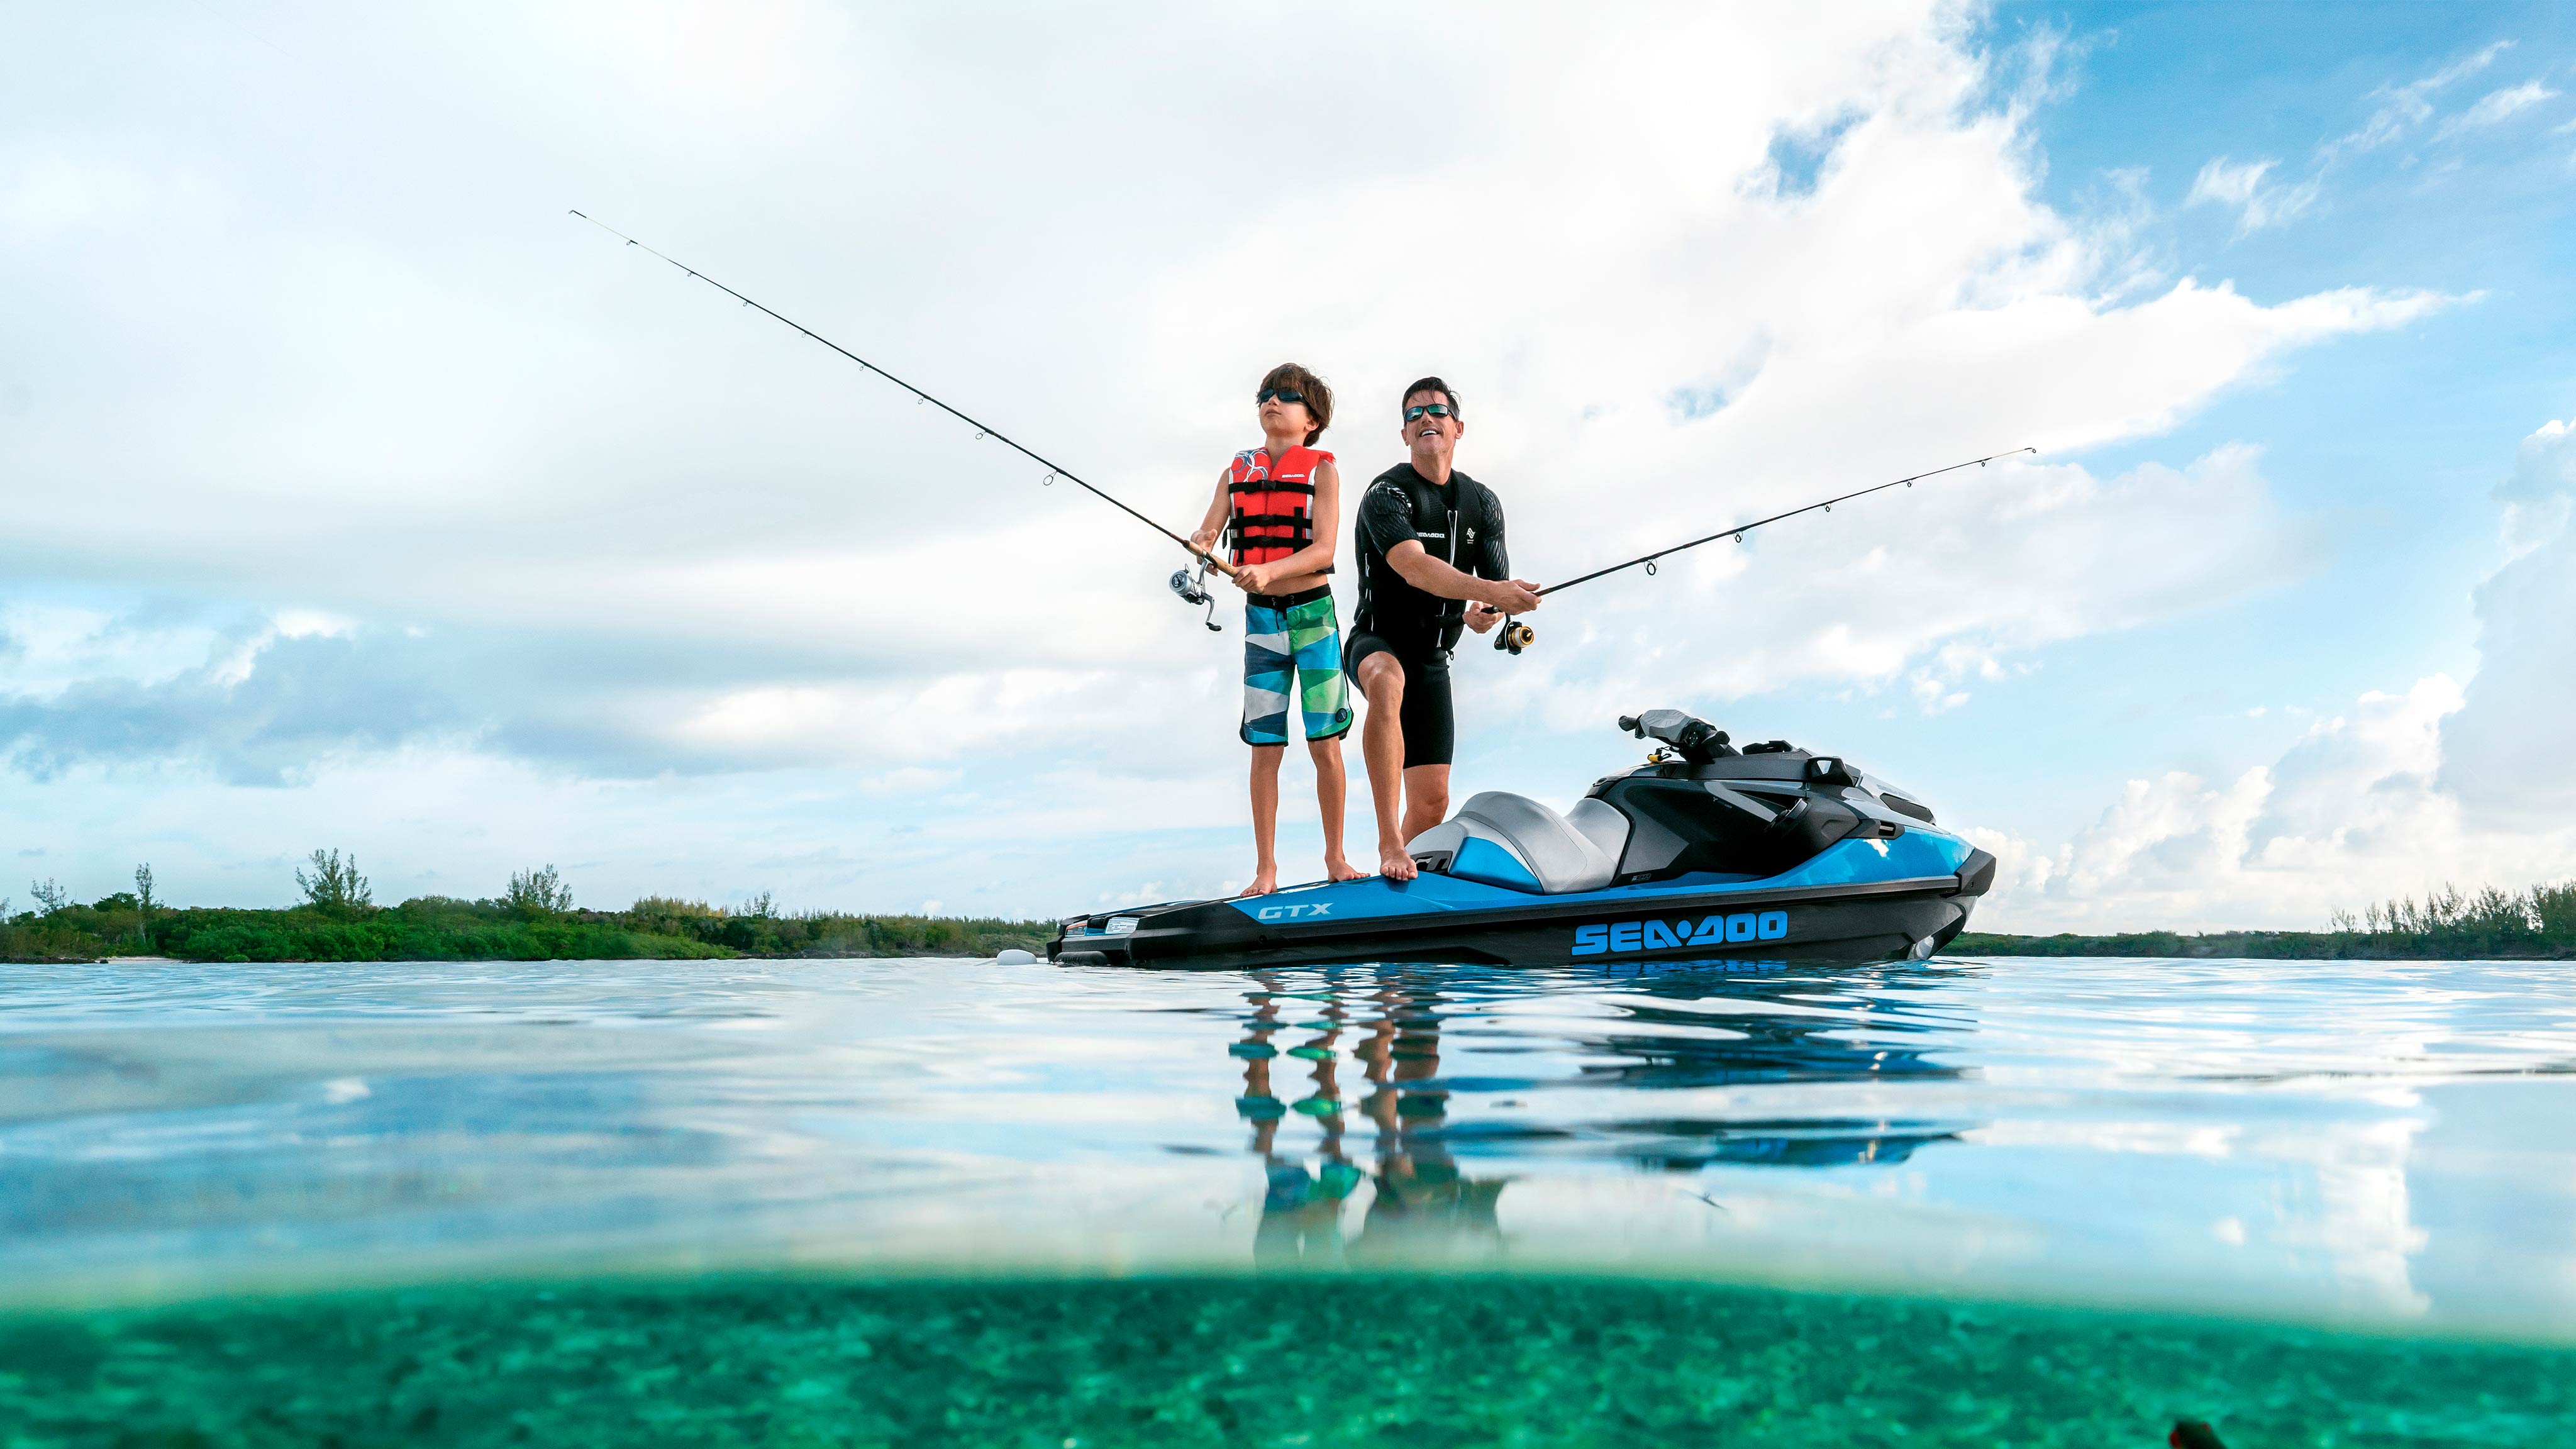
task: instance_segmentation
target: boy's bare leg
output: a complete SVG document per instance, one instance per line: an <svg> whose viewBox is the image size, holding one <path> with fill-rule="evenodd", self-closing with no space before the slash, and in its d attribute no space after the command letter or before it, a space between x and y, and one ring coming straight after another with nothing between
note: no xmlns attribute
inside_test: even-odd
<svg viewBox="0 0 2576 1449"><path fill-rule="evenodd" d="M1275 839L1279 792L1279 775L1285 746L1257 745L1251 748L1250 793L1256 848L1256 874L1245 895L1267 894L1276 890L1278 873L1275 855Z"/></svg>
<svg viewBox="0 0 2576 1449"><path fill-rule="evenodd" d="M1357 879L1364 874L1347 861L1344 846L1345 809L1347 780L1340 736L1328 739L1309 741L1310 754L1316 770L1318 802L1324 841L1324 854L1327 878L1334 881Z"/></svg>
<svg viewBox="0 0 2576 1449"><path fill-rule="evenodd" d="M1354 677L1368 705L1363 726L1363 755L1377 821L1380 873L1391 880L1410 880L1418 873L1405 844L1412 837L1402 834L1402 794L1405 777L1401 720L1404 680L1401 664L1391 655L1380 651L1363 659Z"/></svg>

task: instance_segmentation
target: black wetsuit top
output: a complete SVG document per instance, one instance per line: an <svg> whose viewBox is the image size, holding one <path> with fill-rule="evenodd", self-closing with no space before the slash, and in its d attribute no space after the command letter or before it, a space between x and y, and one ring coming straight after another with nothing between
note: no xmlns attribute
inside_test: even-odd
<svg viewBox="0 0 2576 1449"><path fill-rule="evenodd" d="M1407 462L1391 467L1371 482L1358 507L1355 545L1359 590L1354 629L1382 637L1399 654L1421 654L1454 648L1463 630L1465 602L1422 592L1387 564L1386 553L1406 540L1417 541L1431 555L1467 573L1490 580L1508 579L1502 506L1492 491L1464 473L1453 471L1447 486L1430 483Z"/></svg>
<svg viewBox="0 0 2576 1449"><path fill-rule="evenodd" d="M1501 505L1490 489L1454 470L1447 486L1432 484L1405 462L1374 479L1359 504L1355 546L1360 598L1345 645L1345 670L1356 679L1362 661L1378 651L1392 655L1404 673L1404 693L1399 713L1406 767L1452 764L1456 734L1448 670L1449 654L1464 630L1465 601L1441 598L1416 588L1387 563L1386 551L1408 540L1419 542L1429 554L1479 578L1508 579Z"/></svg>

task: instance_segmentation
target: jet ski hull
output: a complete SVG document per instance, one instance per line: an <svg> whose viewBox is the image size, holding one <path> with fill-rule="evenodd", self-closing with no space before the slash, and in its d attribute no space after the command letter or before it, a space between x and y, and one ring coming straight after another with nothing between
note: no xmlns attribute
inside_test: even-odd
<svg viewBox="0 0 2576 1449"><path fill-rule="evenodd" d="M1995 873L1994 857L1943 833L1920 830L1899 841L1848 841L1794 871L1766 880L1683 879L1567 895L1533 895L1431 873L1403 883L1378 878L1299 887L1263 897L1180 903L1068 918L1048 949L1060 964L1238 968L1390 960L1549 965L1642 961L1873 960L1929 955L1959 933Z"/></svg>

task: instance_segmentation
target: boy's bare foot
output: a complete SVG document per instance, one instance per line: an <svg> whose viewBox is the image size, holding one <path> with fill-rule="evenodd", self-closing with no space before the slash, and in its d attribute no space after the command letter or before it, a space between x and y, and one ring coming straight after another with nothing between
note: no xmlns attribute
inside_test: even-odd
<svg viewBox="0 0 2576 1449"><path fill-rule="evenodd" d="M1390 880L1409 880L1417 877L1418 869L1405 846L1401 843L1380 842L1380 874Z"/></svg>
<svg viewBox="0 0 2576 1449"><path fill-rule="evenodd" d="M1364 878L1366 874L1355 867L1343 856L1336 855L1327 858L1326 862L1328 879L1335 882L1347 881Z"/></svg>
<svg viewBox="0 0 2576 1449"><path fill-rule="evenodd" d="M1252 883L1241 893L1246 896L1253 896L1274 893L1277 889L1277 869L1275 864L1258 869Z"/></svg>

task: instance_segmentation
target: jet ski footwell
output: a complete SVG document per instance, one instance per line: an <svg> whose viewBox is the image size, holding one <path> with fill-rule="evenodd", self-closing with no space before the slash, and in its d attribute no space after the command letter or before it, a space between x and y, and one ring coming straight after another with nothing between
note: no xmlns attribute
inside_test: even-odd
<svg viewBox="0 0 2576 1449"><path fill-rule="evenodd" d="M1654 712L1656 738L1690 738L1693 748L1599 782L1568 816L1515 794L1484 793L1411 845L1422 874L1404 883L1379 877L1293 887L1265 896L1165 904L1065 918L1047 952L1058 964L1241 967L1393 960L1512 964L1922 958L1961 932L1997 869L1994 857L1935 825L1928 807L1841 762L1776 743L1735 752L1722 734L1673 711Z"/></svg>

